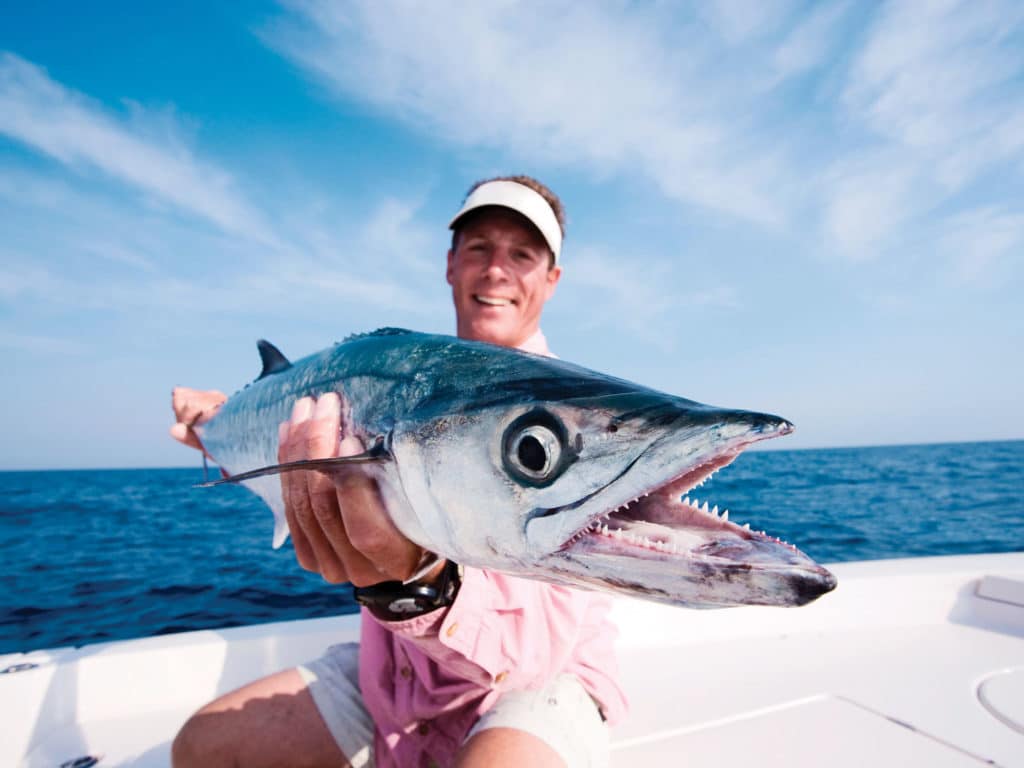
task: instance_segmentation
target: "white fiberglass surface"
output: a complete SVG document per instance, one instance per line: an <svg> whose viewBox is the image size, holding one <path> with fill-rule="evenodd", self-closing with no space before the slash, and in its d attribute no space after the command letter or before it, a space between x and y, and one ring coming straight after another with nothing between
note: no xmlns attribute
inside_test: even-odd
<svg viewBox="0 0 1024 768"><path fill-rule="evenodd" d="M1024 766L1023 734L990 710L993 706L1013 721L1018 703L1007 670L1024 670L1024 607L978 594L984 578L1024 579L1024 554L837 564L838 589L810 606L796 609L750 608L703 612L674 609L623 598L613 612L620 629L620 663L632 710L627 722L613 731L613 765L691 765L738 766L975 765L986 759L1000 766ZM0 659L0 667L35 659L39 668L0 676L0 712L7 727L0 742L0 765L51 766L88 754L104 756L98 766L167 766L170 738L190 711L216 693L315 655L332 642L356 637L356 618L350 617L192 633Z"/></svg>

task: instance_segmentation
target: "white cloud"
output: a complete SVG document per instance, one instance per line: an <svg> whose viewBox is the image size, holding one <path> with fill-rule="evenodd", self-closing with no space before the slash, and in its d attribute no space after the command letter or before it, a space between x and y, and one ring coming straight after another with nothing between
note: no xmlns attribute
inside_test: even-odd
<svg viewBox="0 0 1024 768"><path fill-rule="evenodd" d="M90 100L51 79L44 70L10 53L2 53L0 57L0 132L69 166L94 168L116 180L141 190L176 208L199 216L227 232L243 235L257 244L276 245L276 240L259 215L243 198L230 175L214 165L197 160L184 145L172 138L153 139L133 130Z"/></svg>
<svg viewBox="0 0 1024 768"><path fill-rule="evenodd" d="M849 8L849 2L837 2L830 4L819 4L796 26L788 31L782 42L772 53L773 72L771 78L772 84L809 71L823 63L831 52L835 50L841 30L840 24Z"/></svg>
<svg viewBox="0 0 1024 768"><path fill-rule="evenodd" d="M677 286L676 268L663 259L648 255L634 259L612 256L600 248L584 245L575 248L563 283L559 286L560 298L549 310L550 315L572 315L574 325L594 328L607 324L612 317L616 326L628 329L632 337L657 342L665 339L668 326L665 321L667 316L689 317L694 313L703 313L726 309L736 309L739 305L735 288L725 285L711 285L689 290L680 290Z"/></svg>
<svg viewBox="0 0 1024 768"><path fill-rule="evenodd" d="M11 349L42 354L78 355L86 353L86 347L76 341L49 336L7 331L0 328L0 349Z"/></svg>
<svg viewBox="0 0 1024 768"><path fill-rule="evenodd" d="M841 255L855 261L869 261L882 255L892 234L918 211L915 207L920 199L914 188L916 169L897 156L883 155L869 160L837 163L826 183L830 196L825 205L823 224L826 236L839 247Z"/></svg>
<svg viewBox="0 0 1024 768"><path fill-rule="evenodd" d="M721 79L715 76L721 58L696 23L675 21L659 7L621 9L563 2L545 4L543 13L519 4L466 4L446 14L431 5L355 2L344 6L315 0L289 4L290 14L263 33L267 41L347 97L357 97L449 142L470 146L495 147L530 161L585 168L601 173L641 173L673 198L764 223L779 222L781 190L772 148L753 140L746 121L747 106L723 92ZM723 9L724 25L742 38L735 10Z"/></svg>
<svg viewBox="0 0 1024 768"><path fill-rule="evenodd" d="M774 30L794 4L792 0L761 0L755 3L748 0L707 0L697 4L698 11L711 25L727 44L734 45L745 42L753 37L761 36Z"/></svg>
<svg viewBox="0 0 1024 768"><path fill-rule="evenodd" d="M870 25L864 45L854 58L839 105L848 119L847 136L859 130L864 140L851 146L832 163L822 181L823 230L847 257L864 261L883 254L899 256L909 236L930 243L930 249L941 251L948 227L943 222L956 215L958 195L985 199L985 174L1000 169L1004 175L1021 176L1024 144L1024 95L1019 86L1024 69L1019 42L1024 30L1024 6L1013 2L978 2L946 0L932 3L891 2L885 5ZM980 270L992 259L970 258L970 263Z"/></svg>
<svg viewBox="0 0 1024 768"><path fill-rule="evenodd" d="M266 40L344 97L358 99L446 143L498 151L503 159L646 180L667 198L812 240L817 232L825 241L813 245L862 263L899 252L906 241L940 229L945 203L998 166L1018 175L1024 166L1024 98L1018 84L1024 69L1018 50L1024 7L1009 0L883 4L860 9L847 0L812 4L720 0L681 11L670 4L645 5L548 3L540 15L528 3L466 4L446 13L431 5L359 1L340 6L321 0L296 1L263 33ZM810 97L770 88L808 72L818 76Z"/></svg>
<svg viewBox="0 0 1024 768"><path fill-rule="evenodd" d="M1018 130L1024 111L1020 88L1011 87L1024 75L1024 60L1019 56L1024 7L1014 2L947 2L939 3L891 3L882 11L853 67L843 99L852 114L874 133L928 163L930 175L953 191L972 180L976 174L1024 146Z"/></svg>
<svg viewBox="0 0 1024 768"><path fill-rule="evenodd" d="M421 201L389 197L378 202L362 201L363 215L338 216L339 201L330 197L320 208L290 198L277 206L272 221L251 204L231 173L213 161L199 159L182 137L183 131L170 113L156 114L135 106L128 115L118 114L50 78L42 68L9 53L0 53L0 133L36 152L57 160L59 165L41 168L15 161L0 166L0 221L9 255L0 266L6 275L0 299L10 303L31 295L34 301L85 309L130 311L144 307L200 313L245 312L294 303L294 295L304 296L303 311L339 302L422 315L436 308L436 302L408 288L407 271L426 272L429 235L417 218Z"/></svg>
<svg viewBox="0 0 1024 768"><path fill-rule="evenodd" d="M961 213L949 220L941 233L942 253L951 261L953 268L952 272L954 279L964 283L977 282L987 276L1002 262L1012 259L1024 263L1024 210L1014 211L999 207L986 207Z"/></svg>
<svg viewBox="0 0 1024 768"><path fill-rule="evenodd" d="M368 218L363 230L362 243L375 260L397 267L409 268L420 274L442 272L442 254L432 252L432 234L415 219L422 205L417 201L405 200L390 197L382 200Z"/></svg>
<svg viewBox="0 0 1024 768"><path fill-rule="evenodd" d="M0 300L10 301L27 296L37 297L41 296L46 297L54 294L57 286L57 282L48 270L36 264L26 263L27 260L8 256L0 261Z"/></svg>
<svg viewBox="0 0 1024 768"><path fill-rule="evenodd" d="M295 220L295 246L254 256L249 241L224 233L198 231L175 218L142 209L130 199L102 194L14 166L0 167L0 179L15 183L0 182L0 226L8 240L0 256L0 304L12 309L46 306L61 314L78 310L113 312L130 316L142 311L176 313L200 323L211 316L278 313L317 320L340 305L348 309L364 307L415 318L447 312L442 286L422 291L409 277L420 253L433 250L424 245L426 230L418 218L419 204L389 197L369 209L364 226L352 228L329 206L312 219ZM439 254L434 267L439 276L443 271L443 255Z"/></svg>

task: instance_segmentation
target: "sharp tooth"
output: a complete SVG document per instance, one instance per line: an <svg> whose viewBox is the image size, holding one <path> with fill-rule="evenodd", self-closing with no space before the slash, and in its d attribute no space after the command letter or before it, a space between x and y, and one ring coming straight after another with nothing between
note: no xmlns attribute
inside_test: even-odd
<svg viewBox="0 0 1024 768"><path fill-rule="evenodd" d="M724 521L728 521L729 517L729 512L727 509L722 513L721 518Z"/></svg>
<svg viewBox="0 0 1024 768"><path fill-rule="evenodd" d="M708 514L709 512L709 506L707 501L705 501L701 509L701 510L704 514Z"/></svg>
<svg viewBox="0 0 1024 768"><path fill-rule="evenodd" d="M749 523L745 523L743 526L743 529L749 531L751 530L750 525Z"/></svg>
<svg viewBox="0 0 1024 768"><path fill-rule="evenodd" d="M687 506L691 505L690 497L686 496L683 500L683 504L687 505Z"/></svg>
<svg viewBox="0 0 1024 768"><path fill-rule="evenodd" d="M713 516L718 517L719 515L719 509L716 504L712 509L711 513Z"/></svg>

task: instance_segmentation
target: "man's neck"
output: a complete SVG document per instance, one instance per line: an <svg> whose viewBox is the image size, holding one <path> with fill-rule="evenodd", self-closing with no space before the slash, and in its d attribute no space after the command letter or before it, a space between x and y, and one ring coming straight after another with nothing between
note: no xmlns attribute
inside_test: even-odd
<svg viewBox="0 0 1024 768"><path fill-rule="evenodd" d="M500 346L510 346L513 348L544 356L553 356L549 348L545 337L539 326L532 334L517 344L513 345L507 345L503 344ZM460 332L456 335L460 338L472 341L483 341L484 339L477 338L470 334L464 334Z"/></svg>
<svg viewBox="0 0 1024 768"><path fill-rule="evenodd" d="M551 356L545 336L539 327L534 333L515 348L540 355Z"/></svg>

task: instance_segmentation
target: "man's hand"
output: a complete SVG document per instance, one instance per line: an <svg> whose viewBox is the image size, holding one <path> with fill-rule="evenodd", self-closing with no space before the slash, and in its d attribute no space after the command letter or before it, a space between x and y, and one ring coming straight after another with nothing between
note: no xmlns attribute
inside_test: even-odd
<svg viewBox="0 0 1024 768"><path fill-rule="evenodd" d="M286 516L298 562L304 569L319 573L327 582L338 583L349 581L358 586L367 586L388 580L404 580L415 574L425 551L404 537L393 524L386 510L376 481L357 468L338 467L329 474L317 470L283 473L281 479ZM341 398L336 393L327 393L317 400L302 398L295 403L290 421L280 424L278 460L282 463L363 453L365 448L349 427L350 416Z"/></svg>
<svg viewBox="0 0 1024 768"><path fill-rule="evenodd" d="M228 398L223 393L215 390L198 390L185 387L175 387L172 391L172 407L174 411L176 423L170 428L170 433L173 438L186 445L205 452L205 451L192 427L209 421Z"/></svg>

